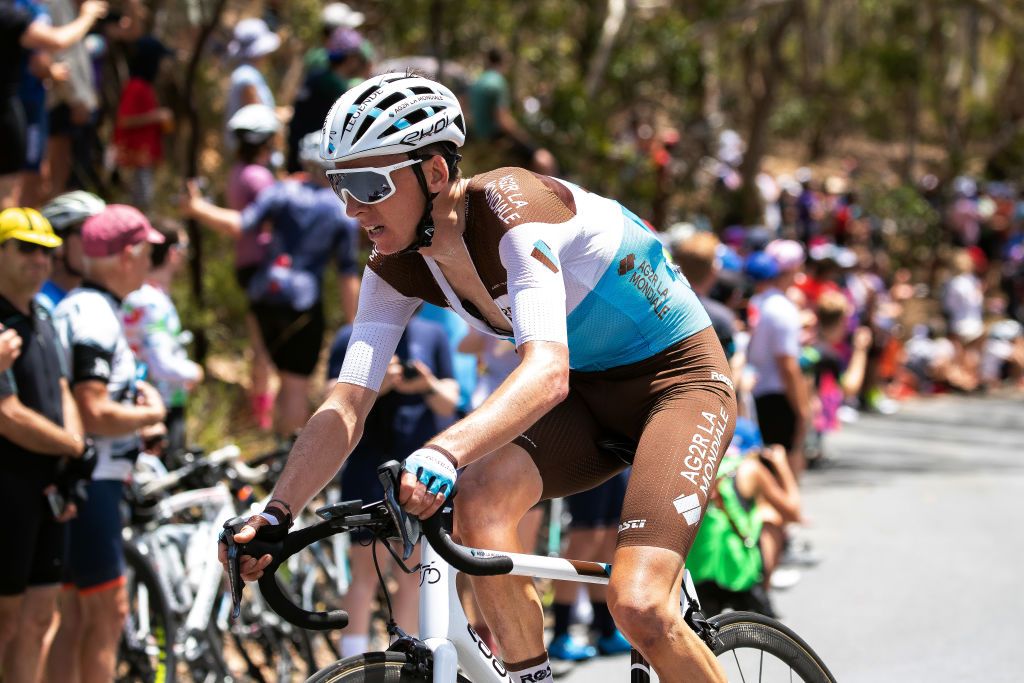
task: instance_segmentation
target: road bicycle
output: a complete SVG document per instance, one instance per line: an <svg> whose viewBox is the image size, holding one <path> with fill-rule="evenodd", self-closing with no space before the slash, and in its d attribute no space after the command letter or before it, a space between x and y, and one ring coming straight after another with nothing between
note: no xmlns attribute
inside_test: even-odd
<svg viewBox="0 0 1024 683"><path fill-rule="evenodd" d="M220 565L211 554L223 522L241 512L235 490L264 482L268 474L267 466L251 467L239 460L239 448L231 445L204 456L191 456L182 467L169 472L157 457L141 455L130 487L134 522L125 530L126 579L129 607L120 647L117 680L137 682L188 680L207 681L233 681L233 670L243 666L248 679L260 682L288 680L294 670L314 671L317 667L308 633L282 621L260 600L249 601L244 617L229 625L227 615L228 598ZM237 663L232 667L225 657L225 637L230 638ZM301 562L302 555L289 561L293 568Z"/></svg>
<svg viewBox="0 0 1024 683"><path fill-rule="evenodd" d="M515 575L588 583L608 583L612 565L541 556L489 551L458 545L450 538L446 515L438 514L422 523L401 513L396 491L400 465L393 461L382 465L378 471L386 496L378 502L345 501L316 510L323 521L289 533L279 527L262 527L259 538L245 545L234 544L233 535L245 522L239 517L226 523L220 539L228 546L229 577L235 614L240 608L243 586L239 571L240 555L272 555L272 561L259 581L260 592L267 604L285 620L302 628L320 631L345 628L349 616L340 609L311 611L293 602L274 574L284 562L310 544L361 527L369 530L396 562L407 572L419 571L419 638L403 633L392 620L387 629L396 639L385 652L370 652L333 663L307 679L307 683L359 683L365 681L459 683L516 683L468 622L456 592L456 571L471 575ZM716 655L731 681L802 681L806 683L834 683L834 677L816 653L791 629L772 619L754 613L732 612L706 619L702 614L691 582L686 579L680 605L686 621ZM652 668L635 649L631 654L630 683L649 683ZM387 540L397 539L406 559L417 542L421 545L421 563L411 570Z"/></svg>

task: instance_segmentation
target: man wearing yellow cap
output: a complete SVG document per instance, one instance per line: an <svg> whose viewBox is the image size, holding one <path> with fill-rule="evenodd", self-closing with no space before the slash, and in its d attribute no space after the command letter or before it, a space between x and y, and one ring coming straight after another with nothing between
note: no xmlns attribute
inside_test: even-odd
<svg viewBox="0 0 1024 683"><path fill-rule="evenodd" d="M68 500L65 476L69 461L76 470L91 459L81 457L90 449L83 437L82 424L66 379L64 356L48 313L33 300L50 273L53 250L62 243L46 219L33 209L12 208L0 212L0 321L6 334L15 333L21 339L20 354L9 368L0 372L0 500L16 511L17 523L0 525L0 546L12 550L0 565L0 659L5 681L36 681L50 642L46 637L52 626L64 559L64 523L74 512Z"/></svg>

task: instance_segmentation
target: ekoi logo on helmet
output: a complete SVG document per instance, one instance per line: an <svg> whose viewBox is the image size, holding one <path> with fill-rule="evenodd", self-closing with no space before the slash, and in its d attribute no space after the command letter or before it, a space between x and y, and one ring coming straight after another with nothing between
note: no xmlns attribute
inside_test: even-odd
<svg viewBox="0 0 1024 683"><path fill-rule="evenodd" d="M412 131L400 140L400 144L414 146L423 139L434 135L446 129L450 122L449 117L445 115L429 128Z"/></svg>

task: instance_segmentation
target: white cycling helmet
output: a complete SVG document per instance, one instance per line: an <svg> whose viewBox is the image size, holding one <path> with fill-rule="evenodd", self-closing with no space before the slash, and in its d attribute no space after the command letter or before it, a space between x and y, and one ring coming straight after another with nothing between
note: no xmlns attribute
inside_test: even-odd
<svg viewBox="0 0 1024 683"><path fill-rule="evenodd" d="M303 164L323 169L323 161L320 156L320 143L322 135L321 130L316 130L305 135L300 139L297 149L298 159Z"/></svg>
<svg viewBox="0 0 1024 683"><path fill-rule="evenodd" d="M228 127L241 141L258 146L272 137L280 130L280 122L273 108L263 104L253 103L242 107L235 112L228 121Z"/></svg>
<svg viewBox="0 0 1024 683"><path fill-rule="evenodd" d="M63 233L83 223L86 219L98 214L104 210L106 205L103 199L87 191L79 190L59 195L43 206L40 212L58 234Z"/></svg>
<svg viewBox="0 0 1024 683"><path fill-rule="evenodd" d="M333 162L410 152L433 143L448 142L459 148L465 141L465 122L458 100L448 88L438 82L404 73L388 73L370 79L349 90L338 99L329 112L324 124L320 155L326 161Z"/></svg>

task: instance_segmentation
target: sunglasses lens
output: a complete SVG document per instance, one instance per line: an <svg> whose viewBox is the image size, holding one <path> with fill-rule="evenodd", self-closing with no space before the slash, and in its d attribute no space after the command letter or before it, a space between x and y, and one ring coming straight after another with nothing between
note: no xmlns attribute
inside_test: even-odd
<svg viewBox="0 0 1024 683"><path fill-rule="evenodd" d="M38 251L43 251L44 253L48 253L47 249L41 245L22 241L17 241L17 248L19 252L24 255L30 255L35 253Z"/></svg>
<svg viewBox="0 0 1024 683"><path fill-rule="evenodd" d="M357 171L349 173L330 173L328 177L335 193L345 202L345 192L361 203L370 204L383 201L393 194L394 189L387 174L373 171Z"/></svg>

